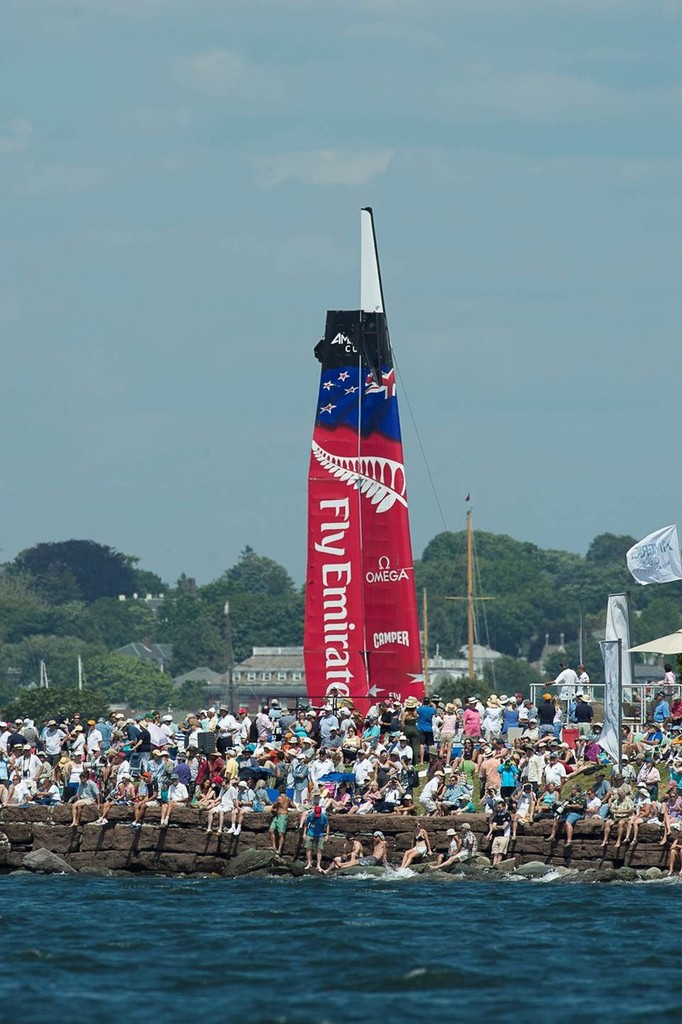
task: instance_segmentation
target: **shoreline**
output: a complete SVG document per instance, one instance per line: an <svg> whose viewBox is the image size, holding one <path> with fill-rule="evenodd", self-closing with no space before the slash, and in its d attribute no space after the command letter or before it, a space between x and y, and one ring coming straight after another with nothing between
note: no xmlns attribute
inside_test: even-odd
<svg viewBox="0 0 682 1024"><path fill-rule="evenodd" d="M130 829L131 812L125 807L113 807L107 825L95 825L96 809L85 808L82 825L71 828L69 806L49 807L5 807L0 814L0 873L26 870L110 876L120 875L212 876L226 878L255 876L304 877L303 837L292 814L281 859L271 851L269 834L270 814L254 812L246 815L241 836L206 834L206 813L195 808L177 808L170 828L158 828L160 807L149 807L143 828ZM562 840L552 845L547 841L552 821L541 821L527 827L510 848L505 860L493 868L487 856L489 847L484 838L489 824L485 815L474 814L434 817L369 814L352 816L331 814L330 837L324 849L324 867L341 854L348 840L359 839L370 853L372 832L380 829L387 839L389 867L398 869L404 852L412 847L416 829L421 826L429 831L434 855L448 850L447 830L468 822L478 841L479 853L472 861L454 865L450 872L430 870L425 862L412 864L414 874L451 880L458 878L539 877L556 871L556 878L580 880L617 880L630 881L663 877L667 873L668 847L659 845L661 834L656 826L642 826L638 843L616 850L614 841L604 850L600 849L602 824L585 820L576 824L574 844L567 848ZM383 867L359 867L325 876L329 878L362 873L386 877Z"/></svg>

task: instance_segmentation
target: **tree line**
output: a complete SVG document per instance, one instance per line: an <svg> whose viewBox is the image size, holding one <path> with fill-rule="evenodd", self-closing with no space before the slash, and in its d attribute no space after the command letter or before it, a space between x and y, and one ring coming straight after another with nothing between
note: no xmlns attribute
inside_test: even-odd
<svg viewBox="0 0 682 1024"><path fill-rule="evenodd" d="M141 704L179 703L170 679L201 665L222 673L227 665L225 603L229 600L235 661L246 659L255 645L302 645L304 593L282 565L246 546L236 563L203 587L184 574L172 586L139 566L139 559L93 541L73 540L35 545L0 567L0 704L39 682L41 660L45 662L53 689L75 686L78 656L82 657L87 686L108 695L108 700ZM647 588L634 585L625 565L625 553L636 538L605 533L595 538L584 557L567 551L548 550L497 533L476 533L476 588L494 599L478 606L478 639L506 655L487 684L511 690L541 677L529 664L538 660L548 635L554 645L562 634L568 659L575 664L581 607L586 629L585 661L595 681L602 671L597 638L603 636L607 593L631 591L633 644L682 627L682 582ZM466 535L464 531L441 533L432 539L414 566L417 591L428 591L430 651L452 658L466 641L466 603L446 600L466 593ZM145 640L172 645L173 659L164 674L154 665L115 654L126 643ZM164 596L156 612L144 598L147 593ZM199 689L189 686L183 696L201 700ZM546 665L546 675L555 671L557 656Z"/></svg>

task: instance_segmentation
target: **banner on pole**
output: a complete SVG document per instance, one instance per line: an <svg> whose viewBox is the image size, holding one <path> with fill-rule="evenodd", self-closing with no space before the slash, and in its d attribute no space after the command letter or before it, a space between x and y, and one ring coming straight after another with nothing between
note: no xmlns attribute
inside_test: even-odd
<svg viewBox="0 0 682 1024"><path fill-rule="evenodd" d="M655 532L642 539L628 551L626 556L628 569L636 581L642 585L671 582L682 578L682 563L676 525L670 525Z"/></svg>
<svg viewBox="0 0 682 1024"><path fill-rule="evenodd" d="M631 646L630 636L628 599L627 594L611 594L608 598L605 638L606 642L621 639L623 648L622 665L622 676L623 700L632 701L632 662L631 655L626 653Z"/></svg>
<svg viewBox="0 0 682 1024"><path fill-rule="evenodd" d="M620 715L622 680L621 673L621 644L619 639L600 641L601 652L604 664L605 680L604 703L604 719L599 744L614 761L618 763L621 743L620 728Z"/></svg>

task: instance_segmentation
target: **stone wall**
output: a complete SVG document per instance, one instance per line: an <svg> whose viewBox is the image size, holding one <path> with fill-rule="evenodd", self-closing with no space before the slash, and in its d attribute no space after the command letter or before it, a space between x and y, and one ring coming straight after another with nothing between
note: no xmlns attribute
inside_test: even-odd
<svg viewBox="0 0 682 1024"><path fill-rule="evenodd" d="M142 829L130 829L131 814L127 808L112 808L107 826L95 826L96 810L85 807L81 827L70 827L71 811L68 807L6 807L0 814L0 870L22 869L26 853L41 849L57 854L77 871L148 872L170 874L231 874L230 863L245 850L269 851L269 814L247 814L241 836L205 834L206 813L193 808L175 809L169 829L158 828L159 808L148 808ZM511 845L507 857L518 865L532 861L581 870L630 866L636 868L667 867L667 848L659 845L661 830L654 826L642 826L638 843L615 850L613 839L607 850L601 850L602 830L600 823L580 822L576 825L572 847L566 848L562 839L552 847L546 840L551 830L550 821L533 824ZM403 853L413 845L415 829L421 824L429 831L434 852L445 852L449 841L445 831L461 823L462 817L414 818L379 815L330 815L330 840L325 849L325 863L342 852L345 838L360 838L369 854L374 829L382 829L388 842L390 863L399 864ZM299 862L304 858L302 834L296 827L297 820L292 814L283 852L286 863ZM489 854L489 845L484 840L488 822L483 815L466 815L479 841L479 853Z"/></svg>

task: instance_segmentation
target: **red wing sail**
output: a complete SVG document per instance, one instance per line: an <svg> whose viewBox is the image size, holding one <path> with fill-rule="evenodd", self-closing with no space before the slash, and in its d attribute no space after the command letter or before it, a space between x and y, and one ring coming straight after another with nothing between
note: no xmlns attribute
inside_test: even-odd
<svg viewBox="0 0 682 1024"><path fill-rule="evenodd" d="M304 647L308 693L314 701L326 695L350 696L360 709L392 696L399 699L423 693L421 654L404 468L395 378L370 221L375 277L365 263L366 236L363 231L363 304L372 310L328 312L325 335L315 350L322 367L310 462L308 509L308 553Z"/></svg>

